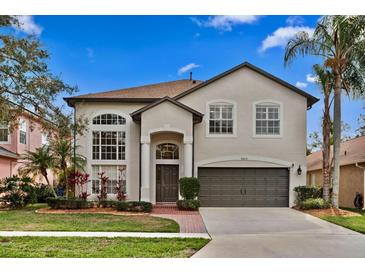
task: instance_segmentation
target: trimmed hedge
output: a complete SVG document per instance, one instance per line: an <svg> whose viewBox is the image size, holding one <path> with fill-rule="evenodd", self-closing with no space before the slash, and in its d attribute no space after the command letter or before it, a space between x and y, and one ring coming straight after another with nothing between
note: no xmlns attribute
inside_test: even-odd
<svg viewBox="0 0 365 274"><path fill-rule="evenodd" d="M297 186L299 187L295 187L294 190L296 193L297 203L299 206L300 202L302 202L308 199L313 199L322 198L323 196L323 188L312 187L304 186Z"/></svg>
<svg viewBox="0 0 365 274"><path fill-rule="evenodd" d="M46 200L47 204L53 209L82 209L89 208L90 206L90 202L80 199L66 199L63 197L56 197L58 198L52 197L48 197Z"/></svg>
<svg viewBox="0 0 365 274"><path fill-rule="evenodd" d="M200 188L200 184L197 178L193 177L184 177L180 179L179 178L180 192L180 193L184 200L192 200L198 197L199 192Z"/></svg>
<svg viewBox="0 0 365 274"><path fill-rule="evenodd" d="M179 210L198 210L200 206L200 200L194 200L190 199L188 200L178 200L176 203L177 206Z"/></svg>
<svg viewBox="0 0 365 274"><path fill-rule="evenodd" d="M320 198L309 198L299 203L299 208L304 210L313 209L325 209L330 207L330 203L326 202L324 199Z"/></svg>

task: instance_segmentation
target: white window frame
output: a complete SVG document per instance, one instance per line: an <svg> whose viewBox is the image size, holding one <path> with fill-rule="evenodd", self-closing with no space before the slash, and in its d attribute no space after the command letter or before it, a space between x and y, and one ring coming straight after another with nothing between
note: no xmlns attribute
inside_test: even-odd
<svg viewBox="0 0 365 274"><path fill-rule="evenodd" d="M0 123L0 129L7 129L8 133L7 141L0 141L0 144L9 144L11 143L11 139L10 128L8 124L4 123Z"/></svg>
<svg viewBox="0 0 365 274"><path fill-rule="evenodd" d="M19 143L25 145L26 145L28 141L27 138L28 140L27 131L27 121L25 119L21 118L19 121ZM21 134L23 133L25 137L25 143L21 142Z"/></svg>
<svg viewBox="0 0 365 274"><path fill-rule="evenodd" d="M238 125L237 116L237 105L235 101L224 99L218 99L207 102L206 107L206 112L204 116L205 117L206 129L206 137L211 138L233 138L237 137L237 123ZM229 133L215 134L217 133L210 133L209 129L210 119L210 106L213 105L220 105L218 104L224 105L224 104L228 105L232 105L232 113L233 127L233 131L231 134Z"/></svg>
<svg viewBox="0 0 365 274"><path fill-rule="evenodd" d="M252 108L252 115L253 127L252 125L253 138L260 138L271 139L282 138L284 133L284 118L283 120L284 114L283 116L284 110L283 105L281 102L269 99L265 100L262 100L254 102L253 101ZM278 106L279 108L279 114L280 126L279 128L280 134L256 134L256 107L259 105L265 105L265 106L269 105Z"/></svg>
<svg viewBox="0 0 365 274"><path fill-rule="evenodd" d="M94 167L98 167L98 172L96 173L100 173L104 171L102 167L105 166L112 167L110 166L115 166L117 175L119 171L118 169L121 167L124 167L125 169L125 179L124 177L125 185L125 189L127 188L126 183L127 185L127 167L128 166L119 164L111 165L96 164L91 166L91 171L92 169L91 176L91 181L90 179L91 189L90 194L95 196L100 194L101 188L101 183L99 178L100 178L98 174L96 174L97 178L97 179L94 178L93 169ZM92 188L93 184L93 180L98 180L99 182L99 193L93 193ZM107 195L113 197L117 195L117 193L113 193L113 192L111 193L107 193ZM108 174L105 174L105 176L109 177ZM114 178L113 178L111 179L116 179Z"/></svg>

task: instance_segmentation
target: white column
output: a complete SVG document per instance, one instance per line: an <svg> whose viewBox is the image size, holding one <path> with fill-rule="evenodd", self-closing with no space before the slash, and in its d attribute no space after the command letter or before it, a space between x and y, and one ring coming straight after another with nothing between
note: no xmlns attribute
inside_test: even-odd
<svg viewBox="0 0 365 274"><path fill-rule="evenodd" d="M190 138L184 138L184 176L187 177L192 177L192 166L193 158L192 137Z"/></svg>
<svg viewBox="0 0 365 274"><path fill-rule="evenodd" d="M145 140L147 139L141 140L142 145L141 152L141 200L144 201L150 202L150 150L150 140Z"/></svg>

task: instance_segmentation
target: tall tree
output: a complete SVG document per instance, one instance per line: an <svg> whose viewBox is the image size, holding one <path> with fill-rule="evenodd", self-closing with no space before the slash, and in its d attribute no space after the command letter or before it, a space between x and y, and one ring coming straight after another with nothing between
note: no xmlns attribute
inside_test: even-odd
<svg viewBox="0 0 365 274"><path fill-rule="evenodd" d="M72 93L78 88L65 84L58 76L53 75L48 68L47 61L49 58L49 54L46 50L42 48L41 42L34 36L25 36L14 30L13 26L21 26L16 17L0 15L0 110L0 120L9 124L11 129L16 125L17 117L23 113L25 108L36 111L42 117L51 120L57 116L58 107L53 104L54 100L61 92ZM42 118L41 122L45 122Z"/></svg>
<svg viewBox="0 0 365 274"><path fill-rule="evenodd" d="M364 114L360 114L359 119L358 117L358 122L360 125L360 127L356 130L357 132L357 136L365 136L365 116ZM365 112L365 104L363 108Z"/></svg>
<svg viewBox="0 0 365 274"><path fill-rule="evenodd" d="M365 55L363 54L365 50L365 16L323 16L318 23L312 36L304 31L300 32L292 39L288 43L285 52L284 63L289 64L299 55L314 55L322 57L324 62L325 67L331 70L334 78L334 91L333 124L334 130L333 134L334 140L334 162L332 203L334 207L338 207L339 180L340 170L340 153L341 131L341 97L342 89L352 94L365 94Z"/></svg>

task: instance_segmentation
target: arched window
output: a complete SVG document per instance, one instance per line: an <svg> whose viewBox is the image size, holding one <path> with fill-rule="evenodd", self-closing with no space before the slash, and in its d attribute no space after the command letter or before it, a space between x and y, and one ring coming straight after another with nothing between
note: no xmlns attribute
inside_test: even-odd
<svg viewBox="0 0 365 274"><path fill-rule="evenodd" d="M119 115L115 114L103 114L98 116L97 115L94 119L93 117L93 124L96 125L125 125L126 121L125 118Z"/></svg>
<svg viewBox="0 0 365 274"><path fill-rule="evenodd" d="M156 154L156 159L179 159L179 149L177 145L169 143L165 143L163 144L157 145Z"/></svg>

